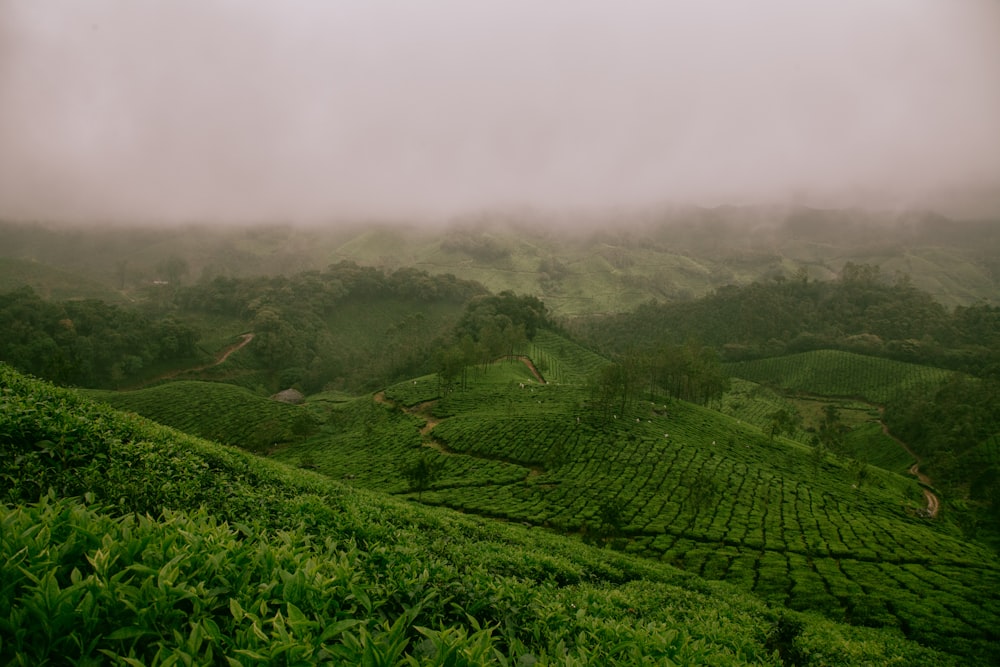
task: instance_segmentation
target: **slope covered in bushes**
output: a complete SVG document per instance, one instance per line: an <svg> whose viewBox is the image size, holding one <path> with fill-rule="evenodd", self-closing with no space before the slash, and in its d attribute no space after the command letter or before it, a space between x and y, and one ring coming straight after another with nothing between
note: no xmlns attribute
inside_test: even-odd
<svg viewBox="0 0 1000 667"><path fill-rule="evenodd" d="M962 659L926 649L891 632L851 627L766 606L752 597L647 560L595 548L541 530L481 520L396 501L189 436L91 402L0 366L0 475L4 479L0 526L0 660L5 664L317 664L674 664L958 664Z"/></svg>

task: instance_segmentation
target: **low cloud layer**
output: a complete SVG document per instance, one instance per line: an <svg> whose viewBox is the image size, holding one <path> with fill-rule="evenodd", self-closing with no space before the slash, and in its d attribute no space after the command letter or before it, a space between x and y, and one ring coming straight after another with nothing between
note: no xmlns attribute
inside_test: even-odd
<svg viewBox="0 0 1000 667"><path fill-rule="evenodd" d="M352 0L324 1L181 0L142 2L122 0L0 0L0 217L80 221L325 221L364 217L444 217L490 207L589 208L675 203L703 205L789 201L820 206L931 206L963 214L1000 214L1000 4L990 0L852 0L823 3L786 2L517 0L501 2Z"/></svg>

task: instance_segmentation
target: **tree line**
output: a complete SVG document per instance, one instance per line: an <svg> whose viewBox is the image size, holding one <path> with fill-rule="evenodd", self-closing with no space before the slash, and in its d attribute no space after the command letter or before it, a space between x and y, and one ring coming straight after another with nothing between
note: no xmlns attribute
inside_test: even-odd
<svg viewBox="0 0 1000 667"><path fill-rule="evenodd" d="M19 370L63 384L93 387L116 387L128 379L137 377L151 365L188 362L198 357L196 329L171 316L151 317L138 311L95 300L67 301L48 301L41 298L28 286L0 295L0 359Z"/></svg>
<svg viewBox="0 0 1000 667"><path fill-rule="evenodd" d="M606 354L620 353L654 339L680 344L691 338L718 349L726 362L821 349L836 349L918 363L923 363L983 376L1000 377L1000 307L985 303L948 309L911 284L906 275L884 276L878 266L846 263L838 281L809 281L803 272L792 278L780 277L743 286L728 285L696 300L644 304L631 313L583 318L567 323L577 337Z"/></svg>

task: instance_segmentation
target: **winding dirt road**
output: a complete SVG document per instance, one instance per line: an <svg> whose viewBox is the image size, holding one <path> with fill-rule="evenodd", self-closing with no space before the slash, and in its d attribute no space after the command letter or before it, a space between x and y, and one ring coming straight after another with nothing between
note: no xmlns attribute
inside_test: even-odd
<svg viewBox="0 0 1000 667"><path fill-rule="evenodd" d="M241 340L223 349L212 362L199 366L174 370L146 381L129 389L137 389L162 380L171 379L179 375L190 372L196 372L220 365L226 361L231 355L249 344L254 338L255 334L251 332L240 335Z"/></svg>
<svg viewBox="0 0 1000 667"><path fill-rule="evenodd" d="M920 457L905 443L891 433L885 423L880 421L881 429L884 434L892 439L904 449L915 461L912 466L908 469L909 474L915 476L922 484L926 486L922 487L923 494L927 502L926 514L931 518L936 518L939 512L940 506L940 500L936 495L926 487L931 485L931 481L929 477L919 471Z"/></svg>

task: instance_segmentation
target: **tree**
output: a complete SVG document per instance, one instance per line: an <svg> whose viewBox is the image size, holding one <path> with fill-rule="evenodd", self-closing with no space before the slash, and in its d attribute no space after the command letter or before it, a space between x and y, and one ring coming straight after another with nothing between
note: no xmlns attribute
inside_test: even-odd
<svg viewBox="0 0 1000 667"><path fill-rule="evenodd" d="M801 423L801 417L796 411L786 408L781 408L768 415L768 426L769 438L772 440L777 436L785 434L792 435Z"/></svg>
<svg viewBox="0 0 1000 667"><path fill-rule="evenodd" d="M869 477L871 472L869 466L865 461L856 459L851 461L850 469L855 479L855 489L859 492Z"/></svg>
<svg viewBox="0 0 1000 667"><path fill-rule="evenodd" d="M437 480L440 475L442 466L440 460L431 460L426 453L408 465L403 468L402 473L408 482L410 490L418 492L418 501L420 500L423 491L429 488L433 482Z"/></svg>
<svg viewBox="0 0 1000 667"><path fill-rule="evenodd" d="M627 367L623 364L608 364L600 369L590 380L588 404L592 414L606 420L614 414L623 416L632 399L631 384Z"/></svg>
<svg viewBox="0 0 1000 667"><path fill-rule="evenodd" d="M836 405L830 404L824 406L823 411L824 415L820 424L817 437L819 442L827 450L831 451L836 454L840 452L844 441L846 427L842 422Z"/></svg>
<svg viewBox="0 0 1000 667"><path fill-rule="evenodd" d="M438 380L440 384L441 393L446 393L450 391L459 375L463 373L466 364L465 355L462 349L458 344L450 347L438 350L436 357L436 369Z"/></svg>

